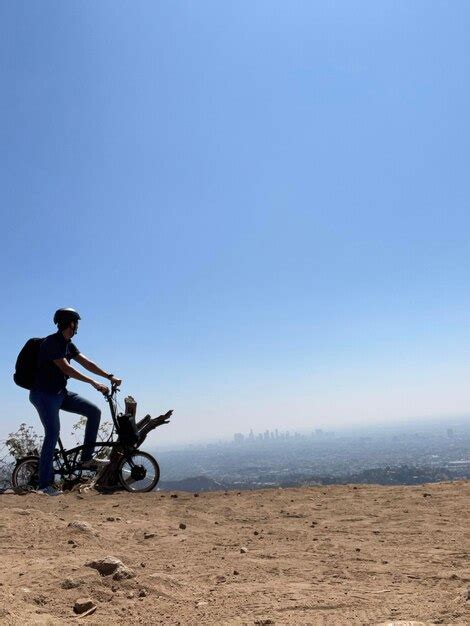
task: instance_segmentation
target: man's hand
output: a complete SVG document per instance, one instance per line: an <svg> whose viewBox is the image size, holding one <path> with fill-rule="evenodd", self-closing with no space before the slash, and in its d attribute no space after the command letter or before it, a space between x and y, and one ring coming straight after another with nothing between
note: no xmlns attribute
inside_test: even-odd
<svg viewBox="0 0 470 626"><path fill-rule="evenodd" d="M110 380L110 382L118 387L122 384L122 379L115 377L117 376L112 376Z"/></svg>
<svg viewBox="0 0 470 626"><path fill-rule="evenodd" d="M93 380L92 384L95 389L100 392L104 395L108 395L109 393L109 388L105 385L101 383L94 381Z"/></svg>

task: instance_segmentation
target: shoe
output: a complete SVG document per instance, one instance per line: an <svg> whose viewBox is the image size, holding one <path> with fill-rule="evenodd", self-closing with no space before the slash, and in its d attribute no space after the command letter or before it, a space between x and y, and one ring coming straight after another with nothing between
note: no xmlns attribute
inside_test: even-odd
<svg viewBox="0 0 470 626"><path fill-rule="evenodd" d="M48 487L43 488L36 491L37 494L42 495L53 496L57 496L62 495L62 492L56 489L52 486L48 486Z"/></svg>
<svg viewBox="0 0 470 626"><path fill-rule="evenodd" d="M104 468L105 466L109 464L109 460L101 459L93 459L93 458L86 461L82 462L81 467L82 469L96 471L96 470Z"/></svg>

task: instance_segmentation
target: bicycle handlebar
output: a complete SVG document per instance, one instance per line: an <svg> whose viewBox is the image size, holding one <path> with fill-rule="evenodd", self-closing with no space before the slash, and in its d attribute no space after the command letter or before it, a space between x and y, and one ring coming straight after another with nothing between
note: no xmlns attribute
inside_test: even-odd
<svg viewBox="0 0 470 626"><path fill-rule="evenodd" d="M114 396L119 390L119 388L117 384L113 382L111 384L111 391L103 394L107 400L112 399Z"/></svg>

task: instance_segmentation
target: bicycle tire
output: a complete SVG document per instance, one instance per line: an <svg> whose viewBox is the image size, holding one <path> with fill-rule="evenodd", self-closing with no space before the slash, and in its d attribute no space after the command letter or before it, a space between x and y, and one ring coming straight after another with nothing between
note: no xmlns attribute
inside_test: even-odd
<svg viewBox="0 0 470 626"><path fill-rule="evenodd" d="M160 477L160 469L158 463L154 457L148 453L135 450L125 455L118 465L118 476L120 484L129 492L138 493L150 492L155 488L159 481ZM142 478L134 477L132 472L138 473L145 469L145 476ZM144 465L145 460L147 462L145 468ZM133 468L138 468L136 472Z"/></svg>
<svg viewBox="0 0 470 626"><path fill-rule="evenodd" d="M39 456L29 456L21 459L17 462L12 474L12 484L14 491L18 494L22 494L37 490L39 482ZM30 468L29 474L23 479L22 474L29 466Z"/></svg>

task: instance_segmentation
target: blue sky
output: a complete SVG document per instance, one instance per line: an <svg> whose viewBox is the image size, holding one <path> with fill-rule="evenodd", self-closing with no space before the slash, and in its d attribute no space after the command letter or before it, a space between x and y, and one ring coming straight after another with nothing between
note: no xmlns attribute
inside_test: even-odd
<svg viewBox="0 0 470 626"><path fill-rule="evenodd" d="M165 442L195 440L266 427L311 428L468 413L470 362L469 338L470 186L468 173L470 88L470 7L467 2L349 1L300 2L48 1L38 3L13 0L0 3L1 140L0 167L1 220L0 387L3 410L0 437L24 421L40 424L24 392L12 384L11 373L18 350L27 338L52 333L51 316L58 306L75 306L84 318L76 342L82 351L125 379L124 392L134 394L143 413L175 408L175 421L161 436ZM70 387L92 398L97 392L79 382ZM64 433L73 421L64 416Z"/></svg>

